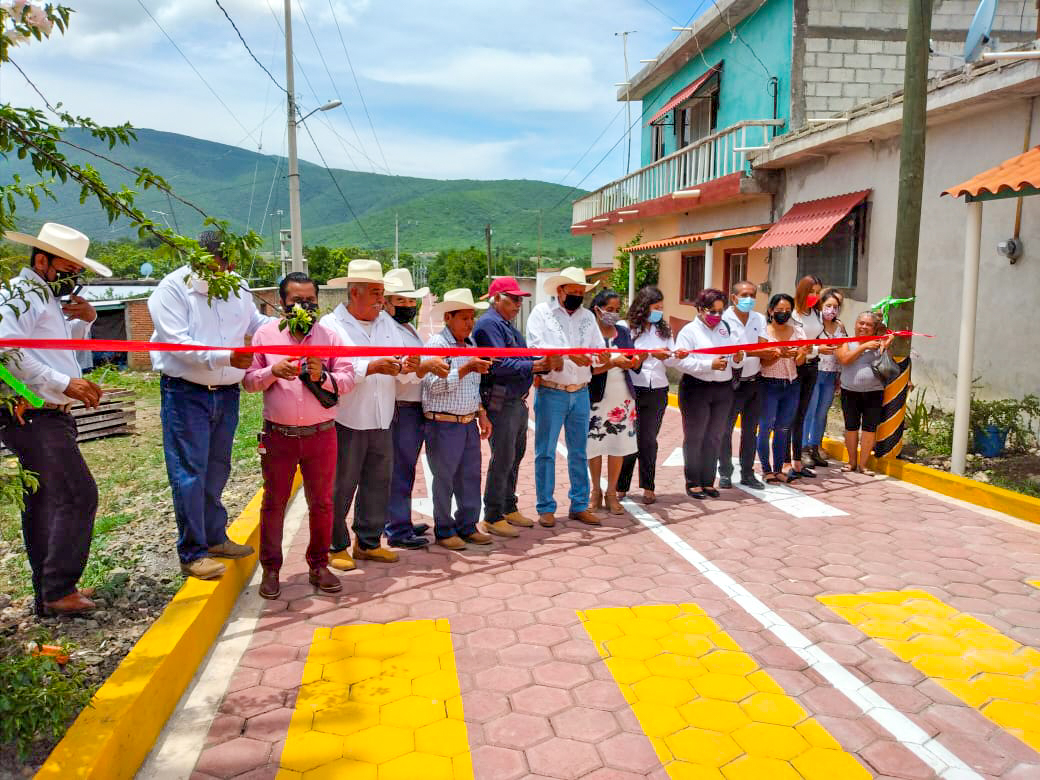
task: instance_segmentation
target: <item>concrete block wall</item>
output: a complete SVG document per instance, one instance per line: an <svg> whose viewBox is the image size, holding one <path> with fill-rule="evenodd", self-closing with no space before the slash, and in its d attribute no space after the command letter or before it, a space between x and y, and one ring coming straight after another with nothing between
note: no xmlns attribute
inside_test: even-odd
<svg viewBox="0 0 1040 780"><path fill-rule="evenodd" d="M801 78L804 104L793 112L797 127L801 119L846 111L861 103L888 95L903 88L905 54L906 0L795 0L805 3L805 35L802 44ZM933 0L933 30L934 52L930 58L929 77L962 67L963 41L978 4L976 0ZM995 48L1005 50L1036 38L1037 10L1035 0L1001 0L994 26Z"/></svg>

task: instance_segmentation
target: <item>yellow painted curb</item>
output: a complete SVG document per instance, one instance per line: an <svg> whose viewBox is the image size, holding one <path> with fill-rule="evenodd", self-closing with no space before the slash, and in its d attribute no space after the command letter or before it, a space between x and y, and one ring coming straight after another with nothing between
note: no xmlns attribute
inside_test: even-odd
<svg viewBox="0 0 1040 780"><path fill-rule="evenodd" d="M223 626L244 585L248 582L257 563L257 554L244 558L225 561L228 569L222 578L211 582L188 578L164 611L139 640L85 708L38 772L36 779L85 778L100 780L120 780L133 778ZM230 540L258 547L262 490L258 492L228 530ZM302 482L298 473L292 489L293 496Z"/></svg>

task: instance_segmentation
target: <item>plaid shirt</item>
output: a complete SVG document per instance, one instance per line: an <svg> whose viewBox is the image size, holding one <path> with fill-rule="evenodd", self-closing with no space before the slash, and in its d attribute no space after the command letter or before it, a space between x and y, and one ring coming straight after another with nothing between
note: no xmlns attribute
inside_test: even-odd
<svg viewBox="0 0 1040 780"><path fill-rule="evenodd" d="M451 370L447 377L441 378L431 373L422 378L422 405L424 412L434 412L459 415L467 415L476 413L480 405L480 391L481 375L473 371L460 378L459 369L471 358L467 357L454 357L449 359ZM473 347L472 341L467 340L464 345L458 344L449 329L445 327L440 333L433 336L427 343L427 347L442 347L453 348L461 346Z"/></svg>

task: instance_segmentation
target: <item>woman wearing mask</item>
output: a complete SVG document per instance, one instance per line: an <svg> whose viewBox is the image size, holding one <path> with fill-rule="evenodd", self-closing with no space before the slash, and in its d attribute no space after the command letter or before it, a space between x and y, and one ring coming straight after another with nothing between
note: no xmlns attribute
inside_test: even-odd
<svg viewBox="0 0 1040 780"><path fill-rule="evenodd" d="M829 464L819 450L825 433L828 414L838 383L841 366L836 356L837 347L821 346L816 384L813 389L806 414L802 447L803 451L815 465L822 466ZM818 338L843 338L848 335L839 318L840 311L843 303L843 296L838 290L831 288L821 294L821 315L824 329Z"/></svg>
<svg viewBox="0 0 1040 780"><path fill-rule="evenodd" d="M699 500L720 495L714 486L719 450L733 400L732 369L743 364L744 352L739 351L731 355L689 354L675 366L684 373L679 389L679 406L683 421L683 449L687 495ZM696 301L698 316L681 330L676 340L676 348L688 353L698 349L734 346L736 342L727 325L721 321L726 305L726 295L718 289L706 289L699 294Z"/></svg>
<svg viewBox="0 0 1040 780"><path fill-rule="evenodd" d="M637 451L636 425L637 416L634 387L628 371L640 371L642 361L640 357L611 353L608 362L593 368L589 391L591 405L587 451L588 463L592 486L590 504L594 511L603 508L605 498L607 508L612 515L625 514L617 496L617 486L623 459ZM632 349L634 344L629 330L617 324L620 318L620 297L614 290L602 290L595 296L590 307L596 317L605 348ZM607 488L605 494L599 485L604 455L607 460Z"/></svg>
<svg viewBox="0 0 1040 780"><path fill-rule="evenodd" d="M758 455L762 465L764 482L779 483L782 477L782 464L786 456L791 423L796 413L801 385L798 369L805 361L808 348L781 347L778 357L763 358L761 364L761 376L764 392L757 442ZM805 336L801 326L794 322L792 315L796 301L788 294L778 293L771 298L767 310L767 327L765 336L766 342L778 342L804 340ZM788 469L786 481L791 482L800 475Z"/></svg>
<svg viewBox="0 0 1040 780"><path fill-rule="evenodd" d="M798 367L798 376L800 383L798 402L795 415L792 422L789 449L784 466L790 475L792 471L796 477L816 477L815 471L803 464L802 449L803 431L809 402L816 382L820 352L819 348L813 347L809 349L805 361ZM801 328L804 334L802 338L810 340L818 339L823 329L823 322L820 312L820 295L822 284L820 278L814 275L807 275L800 280L796 286L795 303L792 319L793 323Z"/></svg>
<svg viewBox="0 0 1040 780"><path fill-rule="evenodd" d="M849 461L841 470L846 472L855 471L873 476L874 472L866 468L875 441L876 433L882 414L884 382L874 373L872 365L891 344L893 335L883 336L885 328L882 318L877 312L867 311L860 315L855 322L855 337L861 341L843 344L838 347L837 358L842 367L840 377L842 395L841 399L846 431L845 440Z"/></svg>
<svg viewBox="0 0 1040 780"><path fill-rule="evenodd" d="M668 323L664 320L663 295L657 287L647 286L637 293L628 311L628 322L636 349L651 350L650 354L644 357L640 371L628 373L634 387L637 412L637 452L625 457L618 481L618 494L621 498L628 492L637 460L639 465L639 479L645 505L655 503L655 474L658 449L657 439L668 403L669 382L665 367L675 366L678 361L672 357L675 346ZM675 358L685 357L684 353L675 353Z"/></svg>

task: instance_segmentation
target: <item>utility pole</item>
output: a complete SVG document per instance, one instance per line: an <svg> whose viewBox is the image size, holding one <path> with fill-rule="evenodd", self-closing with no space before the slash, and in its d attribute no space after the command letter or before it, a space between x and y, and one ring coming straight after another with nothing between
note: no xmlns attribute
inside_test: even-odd
<svg viewBox="0 0 1040 780"><path fill-rule="evenodd" d="M932 15L932 1L909 2L905 61L900 169L893 271L891 294L893 298L909 298L914 296L916 287L926 140L929 45ZM889 326L894 330L912 330L915 304L910 302L891 309ZM910 340L899 338L894 345L893 354L902 357L910 354Z"/></svg>
<svg viewBox="0 0 1040 780"><path fill-rule="evenodd" d="M291 250L291 270L303 272L302 234L300 196L300 186L297 151L297 125L294 86L294 73L292 49L291 0L284 0L284 23L286 58L287 123L289 202Z"/></svg>
<svg viewBox="0 0 1040 780"><path fill-rule="evenodd" d="M542 253L542 233L543 229L542 222L542 209L538 209L538 259L536 262L536 269L540 264Z"/></svg>
<svg viewBox="0 0 1040 780"><path fill-rule="evenodd" d="M399 222L398 215L395 211L395 240L394 249L393 268L399 268Z"/></svg>
<svg viewBox="0 0 1040 780"><path fill-rule="evenodd" d="M492 278L492 257L491 242L492 230L491 225L489 222L485 227L485 234L487 250L488 275L489 285Z"/></svg>
<svg viewBox="0 0 1040 780"><path fill-rule="evenodd" d="M630 80L627 53L627 39L630 34L637 32L636 30L616 32L614 36L621 36L623 44L624 72L626 96L625 98L626 106L626 123L627 147L625 171L626 176L630 173L631 155L631 131L632 127L631 116L630 87Z"/></svg>

